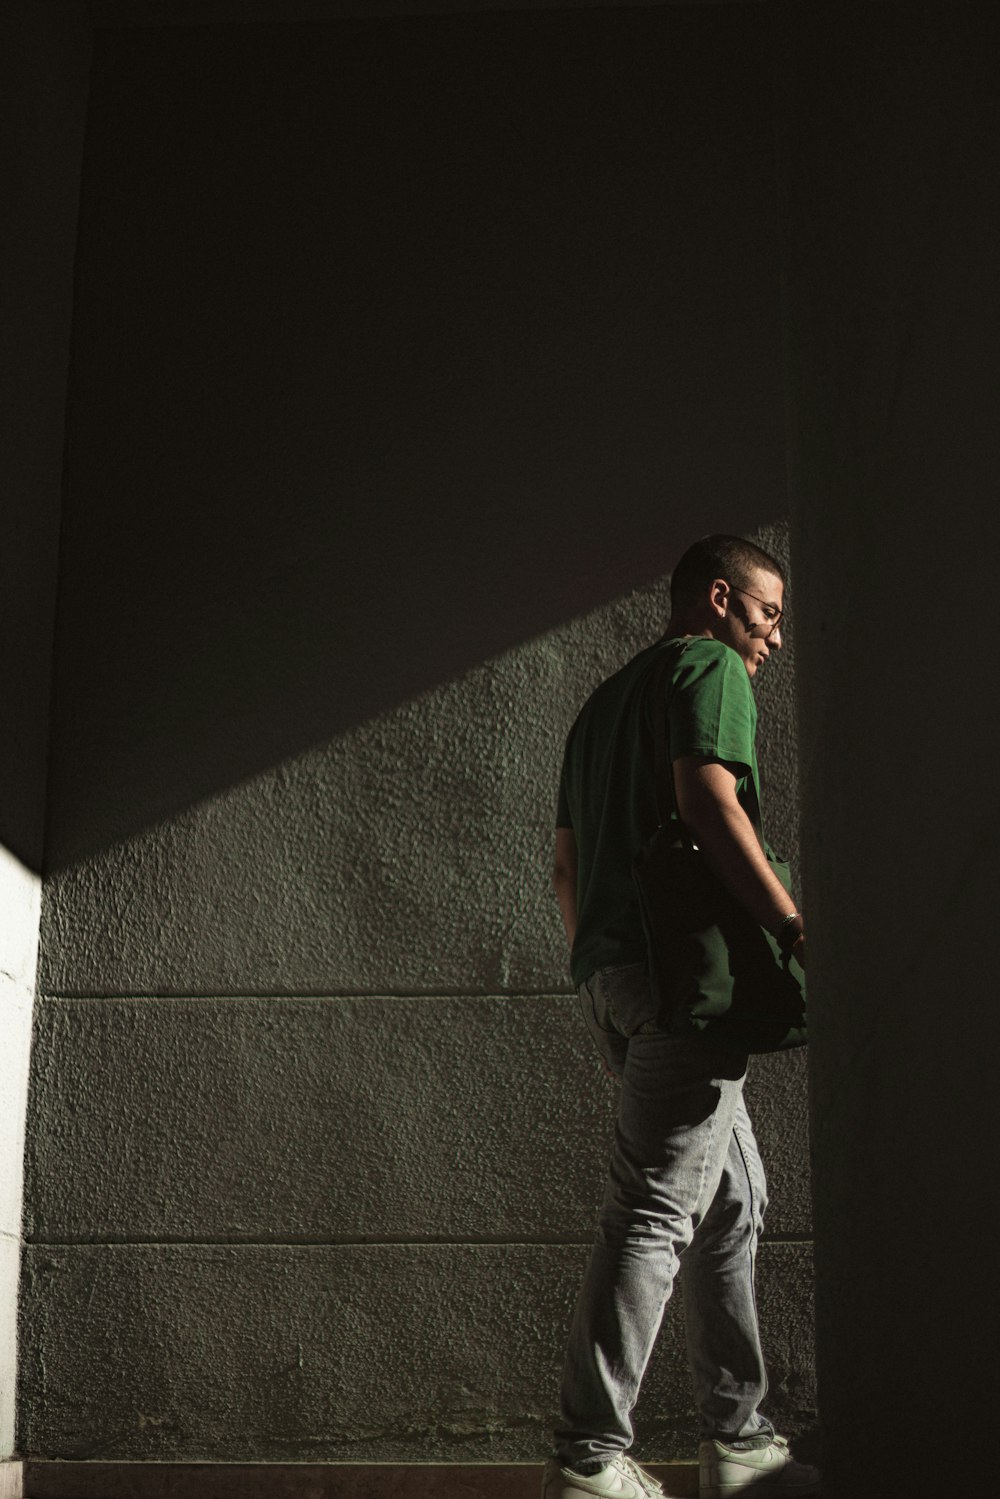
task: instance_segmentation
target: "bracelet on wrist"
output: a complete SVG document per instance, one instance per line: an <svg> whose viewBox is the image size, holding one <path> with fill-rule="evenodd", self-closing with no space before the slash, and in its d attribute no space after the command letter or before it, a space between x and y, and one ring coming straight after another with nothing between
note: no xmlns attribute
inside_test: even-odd
<svg viewBox="0 0 1000 1499"><path fill-rule="evenodd" d="M783 953L791 953L795 945L804 933L804 924L801 915L798 911L793 911L784 917L774 934L779 947Z"/></svg>

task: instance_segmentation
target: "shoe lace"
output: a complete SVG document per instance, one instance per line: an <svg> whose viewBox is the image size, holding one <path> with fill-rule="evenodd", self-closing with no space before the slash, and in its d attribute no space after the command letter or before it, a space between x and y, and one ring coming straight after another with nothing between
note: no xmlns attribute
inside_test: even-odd
<svg viewBox="0 0 1000 1499"><path fill-rule="evenodd" d="M665 1494L662 1485L634 1461L625 1454L621 1454L618 1459L618 1463L630 1479L637 1484L642 1492L654 1499L658 1499Z"/></svg>

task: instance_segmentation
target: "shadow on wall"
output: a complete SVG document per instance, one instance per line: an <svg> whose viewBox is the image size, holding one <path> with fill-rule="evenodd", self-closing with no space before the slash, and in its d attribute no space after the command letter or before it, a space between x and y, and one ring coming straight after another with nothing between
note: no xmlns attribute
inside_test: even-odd
<svg viewBox="0 0 1000 1499"><path fill-rule="evenodd" d="M759 6L383 18L312 25L171 27L97 33L79 238L58 605L47 863L60 869L669 570L687 544L710 529L749 532L784 510L767 41Z"/></svg>
<svg viewBox="0 0 1000 1499"><path fill-rule="evenodd" d="M557 781L565 734L592 686L661 634L668 614L668 580L664 579L561 625L198 803L47 879L40 975L47 994L192 996L528 994L552 995L568 983L565 942L549 878ZM791 853L798 843L793 643L754 683L763 721L759 747L768 835L775 848ZM752 538L787 564L785 526L758 529Z"/></svg>

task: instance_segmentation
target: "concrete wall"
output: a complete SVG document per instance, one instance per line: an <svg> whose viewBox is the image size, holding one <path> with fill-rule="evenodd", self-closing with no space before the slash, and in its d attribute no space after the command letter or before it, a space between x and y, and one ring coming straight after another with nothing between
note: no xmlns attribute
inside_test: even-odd
<svg viewBox="0 0 1000 1499"><path fill-rule="evenodd" d="M939 1494L978 1481L981 1436L997 1387L991 1154L995 1137L995 1060L1000 1034L989 940L999 895L997 798L989 756L995 729L996 650L993 563L1000 541L996 488L1000 457L995 402L1000 336L995 274L1000 248L995 199L1000 133L994 66L1000 41L996 11L987 7L886 4L851 13L791 5L780 9L788 330L796 582L803 608L799 645L806 878L810 923L820 1388L832 1495Z"/></svg>
<svg viewBox="0 0 1000 1499"><path fill-rule="evenodd" d="M5 331L0 396L4 417L4 439L0 447L0 491L3 495L4 545L0 552L0 695L4 726L0 741L0 1460L10 1455L14 1439L17 1293L21 1243L22 1169L32 1007L37 961L64 413L72 299L72 279L88 59L88 33L75 4L37 6L11 3L0 16L0 91L4 100L4 129L0 136L0 190L5 230L0 242L0 321Z"/></svg>
<svg viewBox="0 0 1000 1499"><path fill-rule="evenodd" d="M29 1140L22 1447L36 1457L230 1459L538 1458L545 1449L565 1331L596 1208L614 1105L574 1013L548 871L561 738L590 685L663 628L668 567L707 528L753 531L780 549L783 467L766 38L751 7L648 9L98 33L83 196L58 624L49 837ZM777 1416L794 1431L813 1422L803 1058L760 1064L753 1093L775 1193L761 1292ZM796 803L791 651L760 686L772 842L794 845ZM639 1415L648 1455L688 1455L693 1433L677 1306Z"/></svg>

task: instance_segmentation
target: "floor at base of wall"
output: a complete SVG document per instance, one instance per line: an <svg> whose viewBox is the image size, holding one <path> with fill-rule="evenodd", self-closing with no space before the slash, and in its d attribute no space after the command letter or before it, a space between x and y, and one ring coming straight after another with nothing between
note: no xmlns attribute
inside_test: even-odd
<svg viewBox="0 0 1000 1499"><path fill-rule="evenodd" d="M29 1461L0 1465L10 1470L6 1480L18 1482L16 1487L0 1487L0 1499L266 1499L395 1499L526 1499L540 1499L541 1464L184 1464ZM687 1499L697 1495L698 1475L695 1463L648 1464L670 1499Z"/></svg>

